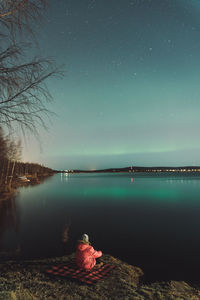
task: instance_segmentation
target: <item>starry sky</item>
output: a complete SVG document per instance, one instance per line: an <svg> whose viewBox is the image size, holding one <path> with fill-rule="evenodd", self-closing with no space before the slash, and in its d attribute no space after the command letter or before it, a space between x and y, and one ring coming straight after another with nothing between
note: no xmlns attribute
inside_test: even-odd
<svg viewBox="0 0 200 300"><path fill-rule="evenodd" d="M28 139L24 146L23 160L42 163L50 167L60 169L75 169L80 168L91 169L111 167L122 167L132 165L154 166L167 165L175 166L182 165L200 165L200 11L200 0L57 0L49 0L49 7L45 10L43 24L36 26L38 42L42 55L55 58L58 65L64 64L65 73L63 78L51 78L47 81L47 85L55 101L48 107L57 115L50 121L48 133L39 128L42 147L39 147L38 142L33 137Z"/></svg>

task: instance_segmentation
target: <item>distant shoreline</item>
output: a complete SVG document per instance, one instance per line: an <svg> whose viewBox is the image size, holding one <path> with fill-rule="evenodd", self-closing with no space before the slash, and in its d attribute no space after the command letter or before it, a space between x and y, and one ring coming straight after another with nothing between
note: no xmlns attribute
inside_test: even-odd
<svg viewBox="0 0 200 300"><path fill-rule="evenodd" d="M63 173L135 173L141 172L152 173L158 173L167 172L171 173L175 172L186 173L196 172L200 172L200 166L186 166L172 167L170 166L154 167L132 166L131 167L117 168L100 169L94 170L75 169L73 170L64 170L58 171L56 172Z"/></svg>

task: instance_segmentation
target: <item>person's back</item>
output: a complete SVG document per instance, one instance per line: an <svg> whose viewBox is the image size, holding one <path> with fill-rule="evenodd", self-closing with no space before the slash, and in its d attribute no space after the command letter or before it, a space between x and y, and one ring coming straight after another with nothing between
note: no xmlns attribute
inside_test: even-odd
<svg viewBox="0 0 200 300"><path fill-rule="evenodd" d="M96 264L96 258L102 256L102 253L103 252L94 250L94 248L90 245L89 238L87 234L83 234L81 240L78 241L78 243L76 251L76 263L79 268L87 270L91 270Z"/></svg>

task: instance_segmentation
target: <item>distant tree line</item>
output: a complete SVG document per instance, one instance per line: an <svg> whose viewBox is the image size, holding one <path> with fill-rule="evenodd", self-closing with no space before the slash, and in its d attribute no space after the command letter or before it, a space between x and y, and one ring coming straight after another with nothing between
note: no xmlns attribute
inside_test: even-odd
<svg viewBox="0 0 200 300"><path fill-rule="evenodd" d="M39 164L29 163L20 162L22 149L20 140L16 143L7 136L4 136L2 128L0 128L0 188L7 187L11 187L13 180L18 179L22 176L29 176L37 178L39 176L49 175L54 172L52 169L46 167Z"/></svg>

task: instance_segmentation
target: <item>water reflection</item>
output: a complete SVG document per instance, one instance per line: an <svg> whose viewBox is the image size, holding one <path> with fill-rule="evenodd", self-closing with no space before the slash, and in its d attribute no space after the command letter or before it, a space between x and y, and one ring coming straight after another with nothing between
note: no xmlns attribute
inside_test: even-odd
<svg viewBox="0 0 200 300"><path fill-rule="evenodd" d="M19 255L20 251L20 244L18 240L19 222L19 213L18 215L16 204L15 197L5 200L0 200L0 258L6 258L6 257Z"/></svg>
<svg viewBox="0 0 200 300"><path fill-rule="evenodd" d="M60 176L61 180L62 183L67 183L69 179L70 175L69 173L61 173L61 178Z"/></svg>

